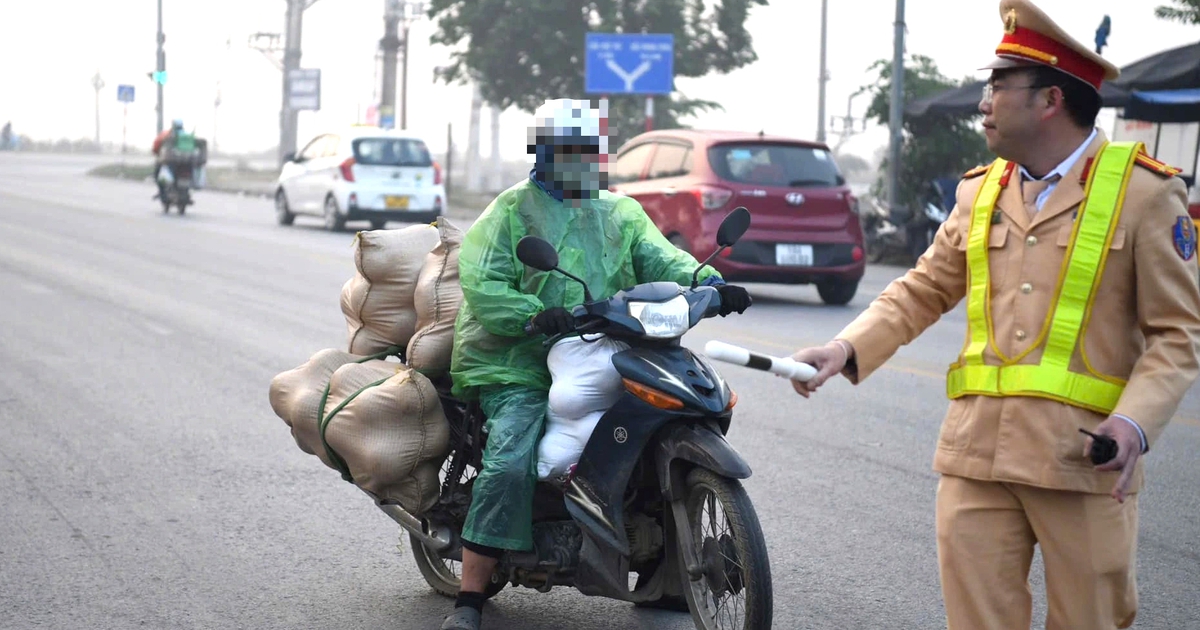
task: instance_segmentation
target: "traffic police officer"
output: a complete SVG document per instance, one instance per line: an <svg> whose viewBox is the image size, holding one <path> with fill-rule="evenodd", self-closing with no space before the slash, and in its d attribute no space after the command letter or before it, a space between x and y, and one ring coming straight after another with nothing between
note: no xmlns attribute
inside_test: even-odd
<svg viewBox="0 0 1200 630"><path fill-rule="evenodd" d="M1003 33L980 106L988 147L1001 159L967 173L958 186L956 207L914 269L892 284L827 346L799 350L793 358L818 366L816 379L792 385L805 397L838 372L857 385L965 297L968 323L965 347L946 377L950 406L940 432L933 468L941 474L936 499L937 542L942 587L950 630L1007 630L1030 627L1032 611L1028 574L1037 544L1045 564L1049 630L1127 628L1138 610L1135 577L1138 490L1143 486L1141 456L1154 446L1199 371L1200 301L1195 227L1186 212L1186 189L1175 170L1148 157L1140 143L1111 143L1095 125L1101 81L1116 79L1119 70L1069 36L1029 0L1001 0ZM1087 456L1092 442L1080 429L1116 440L1117 456L1098 466Z"/></svg>

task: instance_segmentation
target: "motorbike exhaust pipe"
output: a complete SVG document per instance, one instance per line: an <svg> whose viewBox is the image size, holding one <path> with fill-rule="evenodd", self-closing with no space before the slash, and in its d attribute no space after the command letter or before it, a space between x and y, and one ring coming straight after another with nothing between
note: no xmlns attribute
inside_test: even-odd
<svg viewBox="0 0 1200 630"><path fill-rule="evenodd" d="M450 528L432 525L426 521L419 519L398 504L382 503L376 501L376 505L387 515L395 521L404 529L416 537L428 548L434 551L443 551L449 548L453 543L453 534Z"/></svg>

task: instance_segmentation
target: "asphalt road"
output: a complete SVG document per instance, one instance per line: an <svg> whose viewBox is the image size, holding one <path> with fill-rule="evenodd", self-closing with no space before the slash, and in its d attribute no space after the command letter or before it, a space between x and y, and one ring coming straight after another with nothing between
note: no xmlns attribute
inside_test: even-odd
<svg viewBox="0 0 1200 630"><path fill-rule="evenodd" d="M436 628L450 604L425 586L395 525L360 492L298 448L267 402L269 380L323 348L344 346L345 327L338 303L340 287L352 274L351 233L329 234L308 218L287 229L275 225L269 200L201 191L187 216L162 215L147 184L85 178L89 159L0 153L0 531L0 628ZM942 374L963 340L964 317L960 306L859 389L839 380L806 402L776 377L731 366L723 370L741 397L730 438L756 471L746 483L766 534L775 586L775 628L836 630L945 627L937 575L933 512L936 477L929 466L946 401ZM1200 399L1193 390L1148 461L1150 485L1142 496L1139 580L1142 606L1135 628L1174 630L1200 627ZM823 307L812 287L751 286L756 305L744 316L706 321L686 341L694 349L713 337L776 354L829 339L902 269L876 266L849 307ZM685 630L691 619L556 589L549 595L510 587L488 605L484 628ZM1044 616L1040 571L1035 563L1036 628Z"/></svg>

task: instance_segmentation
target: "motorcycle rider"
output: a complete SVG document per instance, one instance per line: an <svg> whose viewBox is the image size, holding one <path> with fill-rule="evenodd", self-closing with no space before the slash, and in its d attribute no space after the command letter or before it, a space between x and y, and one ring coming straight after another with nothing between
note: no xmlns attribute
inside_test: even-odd
<svg viewBox="0 0 1200 630"><path fill-rule="evenodd" d="M171 175L170 166L164 163L163 147L173 147L180 135L184 134L184 125L182 119L175 119L169 128L159 133L154 140L152 146L152 152L155 156L155 165L153 177L159 189L158 199L165 196L165 187L159 176L162 168L166 167Z"/></svg>
<svg viewBox="0 0 1200 630"><path fill-rule="evenodd" d="M504 550L532 550L532 515L538 444L546 414L551 380L542 336L526 334L526 325L545 335L572 332L575 324L569 308L584 301L583 287L559 274L534 271L516 258L516 243L527 234L548 240L560 253L560 268L585 280L594 298L604 300L623 288L650 281L689 283L698 262L689 254L673 246L654 225L636 200L607 191L608 140L606 102L594 107L588 101L561 99L547 101L535 114L535 125L529 132L528 152L536 158L529 177L498 195L465 235L458 260L464 301L457 318L451 371L455 397L478 401L488 418L483 468L474 482L471 507L463 529L461 587L454 609L441 626L441 630L479 630L485 589ZM721 316L747 309L752 300L744 288L726 284L715 270L706 267L698 277L721 294Z"/></svg>

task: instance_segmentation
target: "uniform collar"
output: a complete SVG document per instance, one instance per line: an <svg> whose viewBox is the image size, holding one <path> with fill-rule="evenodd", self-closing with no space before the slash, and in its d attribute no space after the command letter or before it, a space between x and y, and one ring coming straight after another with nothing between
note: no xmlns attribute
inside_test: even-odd
<svg viewBox="0 0 1200 630"><path fill-rule="evenodd" d="M1044 176L1041 180L1047 180L1052 178L1056 175L1060 178L1065 178L1071 169L1085 153L1097 135L1099 129L1093 128L1090 134L1076 150L1055 168ZM1024 166L1020 166L1020 171L1023 179L1031 180L1036 179L1026 170Z"/></svg>

